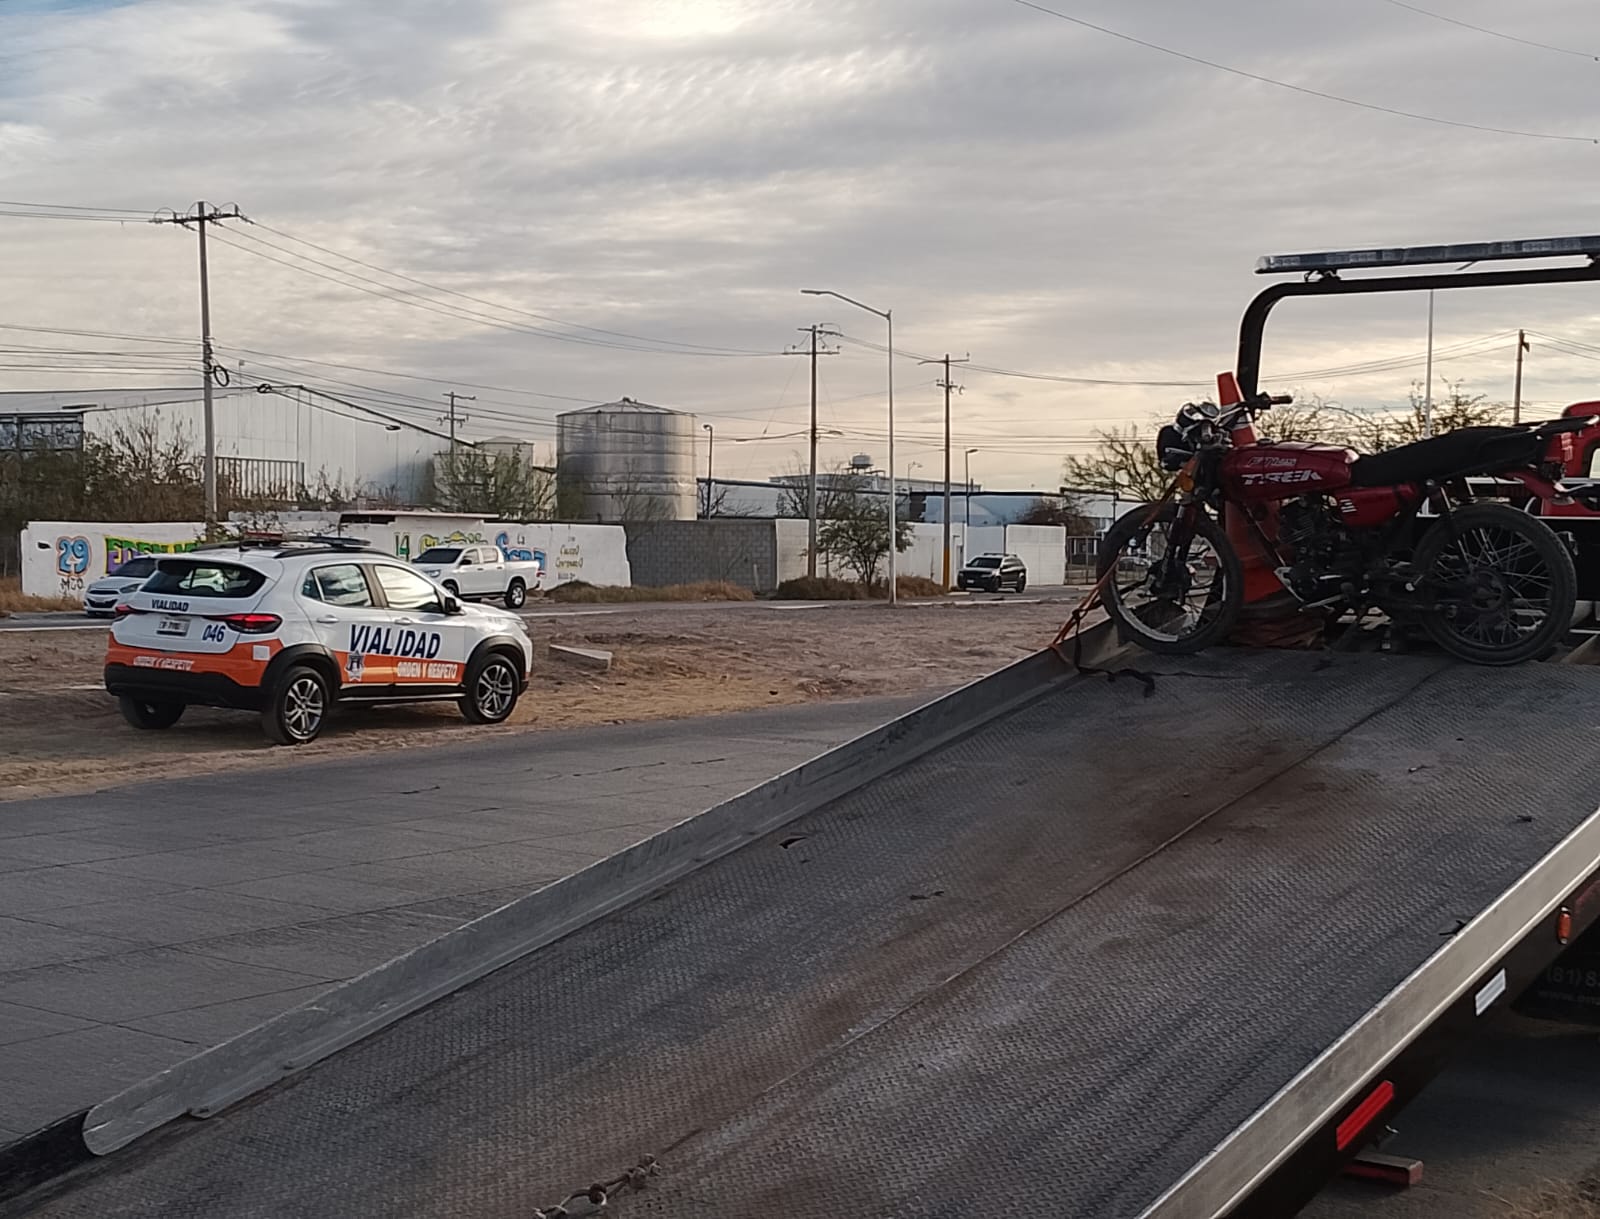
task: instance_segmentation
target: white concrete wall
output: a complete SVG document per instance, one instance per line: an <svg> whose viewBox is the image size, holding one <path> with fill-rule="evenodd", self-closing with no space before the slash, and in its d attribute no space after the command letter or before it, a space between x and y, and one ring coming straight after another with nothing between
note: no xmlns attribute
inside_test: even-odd
<svg viewBox="0 0 1600 1219"><path fill-rule="evenodd" d="M973 556L984 553L1011 553L1022 559L1027 568L1027 578L1030 585L1059 585L1065 583L1065 560L1066 530L1060 526L1007 525L1003 526L973 526L970 532L971 547L969 554Z"/></svg>
<svg viewBox="0 0 1600 1219"><path fill-rule="evenodd" d="M1066 531L1064 527L1051 525L1007 525L1005 529L1005 552L1017 555L1026 564L1028 583L1036 585L1059 585L1065 583L1065 561Z"/></svg>
<svg viewBox="0 0 1600 1219"><path fill-rule="evenodd" d="M896 555L897 575L918 576L936 581L943 579L943 524L913 523L911 545ZM808 522L804 519L778 518L773 522L777 529L778 577L780 581L803 577L807 570ZM818 575L854 580L856 575L826 555L819 555ZM952 527L951 579L962 562L964 527L956 522Z"/></svg>
<svg viewBox="0 0 1600 1219"><path fill-rule="evenodd" d="M627 586L632 584L624 529L618 526L491 522L476 518L398 514L388 523L342 523L338 513L287 513L274 518L274 526L302 532L334 532L368 541L378 551L409 559L433 544L497 544L516 557L539 558L543 564L542 589L577 579L598 585ZM192 549L204 531L201 523L31 522L21 533L22 584L25 594L50 597L81 594L85 586L135 553L171 552Z"/></svg>
<svg viewBox="0 0 1600 1219"><path fill-rule="evenodd" d="M21 531L20 550L22 590L25 594L44 597L79 596L87 585L138 553L174 552L193 548L203 534L204 525L198 522L176 523L31 522Z"/></svg>

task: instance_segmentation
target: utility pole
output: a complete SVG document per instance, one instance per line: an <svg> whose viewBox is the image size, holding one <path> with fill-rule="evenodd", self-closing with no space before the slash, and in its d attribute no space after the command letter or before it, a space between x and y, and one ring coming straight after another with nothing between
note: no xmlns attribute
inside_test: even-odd
<svg viewBox="0 0 1600 1219"><path fill-rule="evenodd" d="M455 451L458 419L460 423L465 423L469 417L463 413L458 416L457 405L458 401L476 401L476 396L461 395L452 390L442 395L449 403L448 415L441 418L441 422L447 422L452 453Z"/></svg>
<svg viewBox="0 0 1600 1219"><path fill-rule="evenodd" d="M1424 430L1424 438L1431 438L1433 434L1433 398L1432 394L1434 341L1434 292L1430 290L1428 296L1428 317Z"/></svg>
<svg viewBox="0 0 1600 1219"><path fill-rule="evenodd" d="M948 353L940 360L923 360L921 364L942 364L944 369L943 378L935 384L944 390L944 490L943 513L943 590L948 593L952 585L951 502L951 392L964 393L964 387L953 384L951 373L951 363L964 363L970 361L970 354L956 361Z"/></svg>
<svg viewBox="0 0 1600 1219"><path fill-rule="evenodd" d="M824 324L814 324L808 327L796 328L810 336L808 349L790 349L786 354L808 354L810 358L810 379L809 479L807 499L808 534L807 563L808 577L816 578L816 564L818 520L818 459L817 356L838 354L838 348L819 347L818 337L841 337L838 330Z"/></svg>
<svg viewBox="0 0 1600 1219"><path fill-rule="evenodd" d="M198 231L200 297L204 450L203 466L205 531L208 539L215 536L218 518L215 425L213 391L214 384L220 380L226 383L227 372L215 364L210 324L209 287L206 236L206 225L228 219L245 219L235 204L220 208L211 208L202 200L197 203L192 213L184 215L155 216L152 223L175 224Z"/></svg>
<svg viewBox="0 0 1600 1219"><path fill-rule="evenodd" d="M1526 338L1526 331L1519 328L1516 361L1513 414L1513 425L1520 423L1520 417L1522 398L1524 355L1530 348Z"/></svg>
<svg viewBox="0 0 1600 1219"><path fill-rule="evenodd" d="M705 519L711 519L714 503L714 426L708 422L701 426L708 434L708 465Z"/></svg>
<svg viewBox="0 0 1600 1219"><path fill-rule="evenodd" d="M970 458L972 454L981 451L979 448L974 447L965 449L965 471L966 493L963 544L963 556L965 561L967 548L969 540L966 533L970 530L970 510L973 485L970 472Z"/></svg>

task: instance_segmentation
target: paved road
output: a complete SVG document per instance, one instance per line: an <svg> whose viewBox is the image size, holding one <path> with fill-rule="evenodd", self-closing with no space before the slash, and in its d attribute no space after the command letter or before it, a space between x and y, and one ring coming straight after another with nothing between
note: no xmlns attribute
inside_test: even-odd
<svg viewBox="0 0 1600 1219"><path fill-rule="evenodd" d="M541 601L532 601L521 613L524 618L533 620L661 611L691 613L713 610L738 610L766 613L830 609L861 609L881 602L822 601L818 602L756 600L752 601L644 602L603 605L576 604L558 607ZM42 632L106 630L110 620L71 612L22 613L0 619L0 632ZM1088 589L1075 586L1043 586L1029 589L1025 595L980 593L953 594L951 604L977 604L1000 603L1028 604L1059 600L1074 600Z"/></svg>
<svg viewBox="0 0 1600 1219"><path fill-rule="evenodd" d="M1359 1181L1337 1181L1301 1214L1303 1219L1449 1219L1578 1219L1598 1213L1593 1206L1585 1210L1543 1209L1536 1203L1544 1188L1600 1180L1600 1149L1594 1134L1600 1123L1600 1047L1594 1030L1507 1017L1468 1055L1451 1066L1408 1108L1391 1121L1399 1132L1384 1150L1425 1161L1422 1184L1402 1192Z"/></svg>
<svg viewBox="0 0 1600 1219"><path fill-rule="evenodd" d="M469 920L727 798L933 697L920 696L755 711L728 717L558 732L324 763L143 784L96 794L0 804L0 1094L0 1143L89 1104Z"/></svg>

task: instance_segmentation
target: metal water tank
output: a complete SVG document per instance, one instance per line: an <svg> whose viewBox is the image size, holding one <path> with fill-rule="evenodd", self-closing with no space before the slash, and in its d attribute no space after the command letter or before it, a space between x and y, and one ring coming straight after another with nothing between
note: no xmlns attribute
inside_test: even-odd
<svg viewBox="0 0 1600 1219"><path fill-rule="evenodd" d="M694 519L697 514L695 416L623 398L619 401L558 415L557 474L561 514L580 520L614 522Z"/></svg>

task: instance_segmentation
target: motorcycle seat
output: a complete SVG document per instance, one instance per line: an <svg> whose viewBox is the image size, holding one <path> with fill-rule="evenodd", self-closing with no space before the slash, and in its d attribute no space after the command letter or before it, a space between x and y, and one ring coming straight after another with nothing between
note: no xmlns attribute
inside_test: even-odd
<svg viewBox="0 0 1600 1219"><path fill-rule="evenodd" d="M1359 457L1351 466L1351 481L1354 486L1382 486L1459 477L1471 474L1488 474L1518 466L1538 464L1547 442L1528 428L1501 426L1479 426L1463 428L1373 455Z"/></svg>

